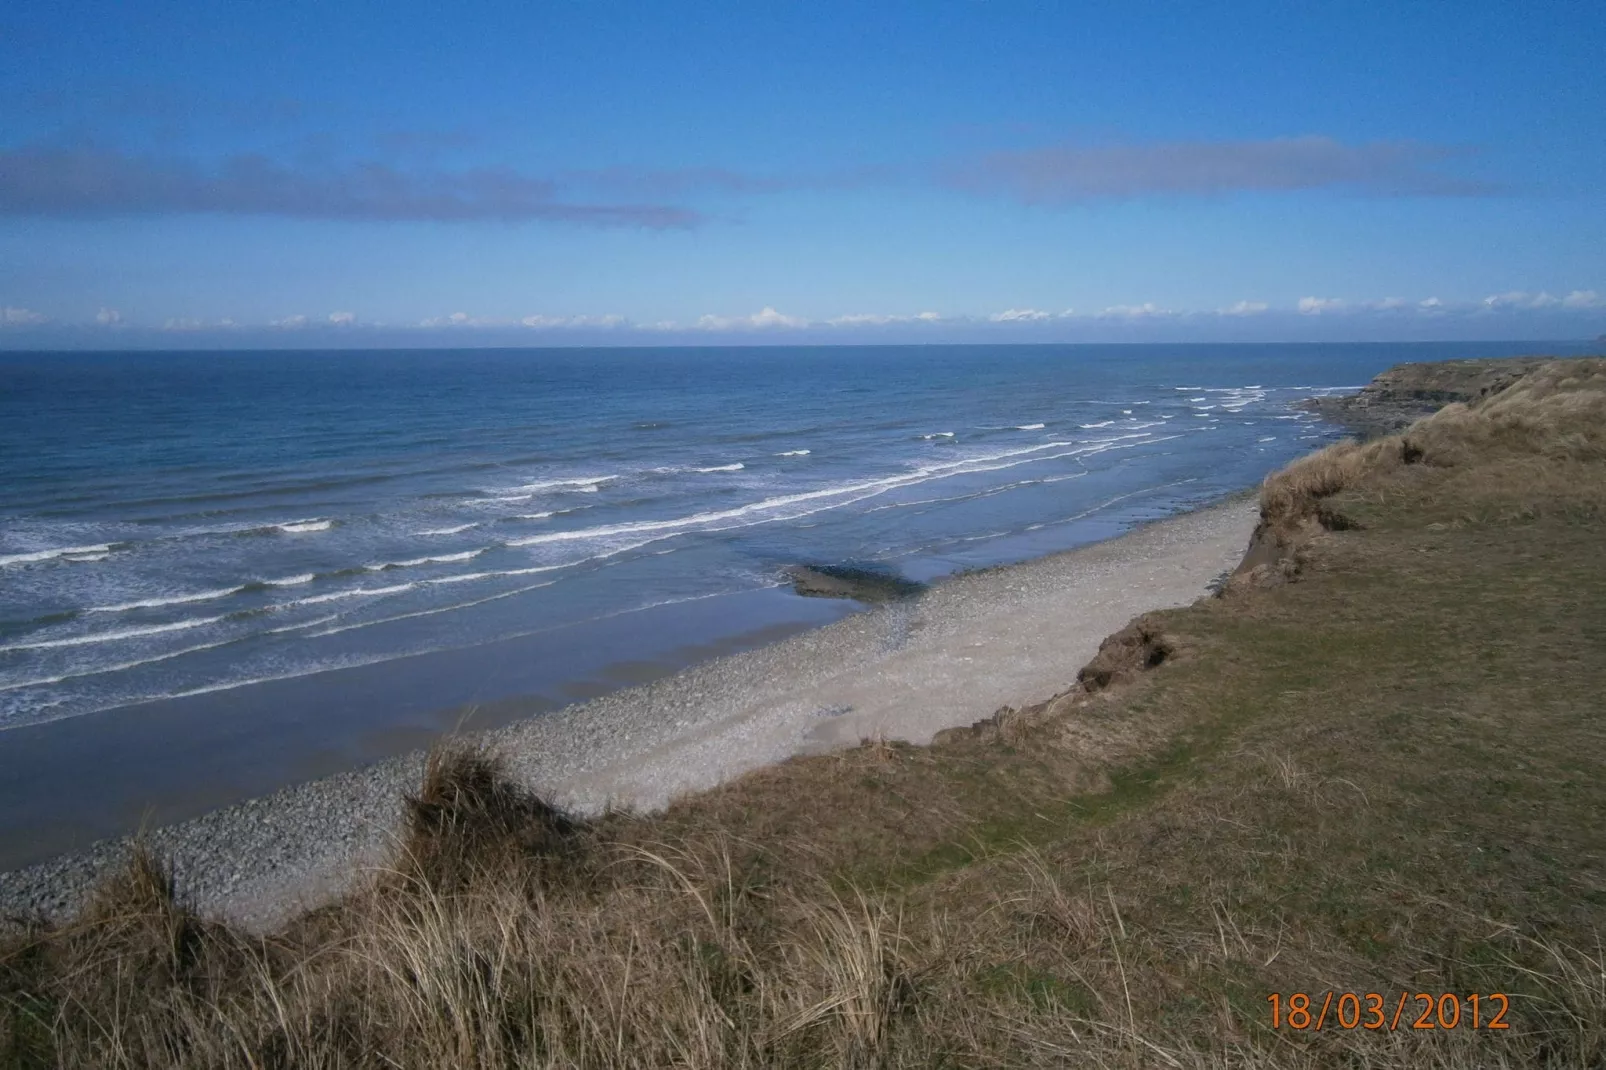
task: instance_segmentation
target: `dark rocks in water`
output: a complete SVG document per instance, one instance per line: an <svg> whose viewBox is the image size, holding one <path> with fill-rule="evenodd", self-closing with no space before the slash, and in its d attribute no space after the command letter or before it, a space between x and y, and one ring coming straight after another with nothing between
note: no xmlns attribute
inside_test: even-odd
<svg viewBox="0 0 1606 1070"><path fill-rule="evenodd" d="M843 565L793 565L784 571L797 594L808 597L845 598L868 603L885 603L913 597L926 589L924 584L909 580L888 570L870 567Z"/></svg>
<svg viewBox="0 0 1606 1070"><path fill-rule="evenodd" d="M1367 438L1393 433L1453 402L1470 403L1505 389L1535 367L1558 358L1535 356L1531 357L1476 359L1400 364L1380 374L1357 393L1351 395L1308 399L1299 406L1347 427Z"/></svg>

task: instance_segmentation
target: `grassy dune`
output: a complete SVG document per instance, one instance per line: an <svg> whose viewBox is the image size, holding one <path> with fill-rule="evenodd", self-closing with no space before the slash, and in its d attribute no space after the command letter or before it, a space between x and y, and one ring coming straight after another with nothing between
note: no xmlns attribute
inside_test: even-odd
<svg viewBox="0 0 1606 1070"><path fill-rule="evenodd" d="M0 1056L9 1065L146 1067L1089 1066L1606 1066L1606 360L1548 363L1473 406L1453 405L1394 436L1314 454L1266 481L1257 551L1217 598L1142 618L1110 641L1063 696L912 747L881 741L764 770L654 816L574 821L506 785L493 756L462 747L439 754L410 809L410 835L361 892L263 939L192 915L155 858L140 857L72 924L20 927L0 948ZM1381 992L1392 1009L1401 993L1508 993L1507 1030L1458 1028L1400 1029L1272 1029L1268 993Z"/></svg>

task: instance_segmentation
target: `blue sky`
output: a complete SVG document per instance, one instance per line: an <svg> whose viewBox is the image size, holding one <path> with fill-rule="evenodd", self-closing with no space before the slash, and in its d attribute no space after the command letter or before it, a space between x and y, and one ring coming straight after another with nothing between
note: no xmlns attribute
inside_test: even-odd
<svg viewBox="0 0 1606 1070"><path fill-rule="evenodd" d="M881 3L217 3L17 0L0 13L0 346L489 344L1231 339L1582 338L1606 331L1606 15L1599 3L1205 4L967 2Z"/></svg>

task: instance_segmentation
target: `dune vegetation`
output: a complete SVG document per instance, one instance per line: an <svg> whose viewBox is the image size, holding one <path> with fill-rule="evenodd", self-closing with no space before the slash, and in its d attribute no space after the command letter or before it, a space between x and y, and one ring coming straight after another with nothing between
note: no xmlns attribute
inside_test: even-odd
<svg viewBox="0 0 1606 1070"><path fill-rule="evenodd" d="M655 814L573 819L508 782L495 756L459 741L434 755L393 859L348 896L265 936L194 914L159 859L141 852L70 922L18 919L0 946L0 1062L10 1066L245 1067L1465 1067L1606 1065L1606 450L1606 359L1544 363L1474 405L1453 404L1395 435L1324 449L1266 480L1256 552L1215 598L1138 618L1052 701L947 732L928 748L881 740L763 770ZM1384 1028L1291 1028L1287 1001L1299 993L1385 996L1458 994L1459 1020L1407 1017ZM1508 997L1507 1029L1487 1028L1493 993ZM1472 1028L1471 994L1485 998L1483 1022Z"/></svg>

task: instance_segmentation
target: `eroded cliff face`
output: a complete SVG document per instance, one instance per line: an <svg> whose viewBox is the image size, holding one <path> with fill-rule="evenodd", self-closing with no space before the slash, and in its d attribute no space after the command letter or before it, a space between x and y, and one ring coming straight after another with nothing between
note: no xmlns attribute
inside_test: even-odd
<svg viewBox="0 0 1606 1070"><path fill-rule="evenodd" d="M1355 395L1311 399L1302 406L1348 428L1367 438L1391 434L1453 402L1469 403L1505 389L1535 367L1557 357L1535 356L1402 364L1385 371Z"/></svg>

